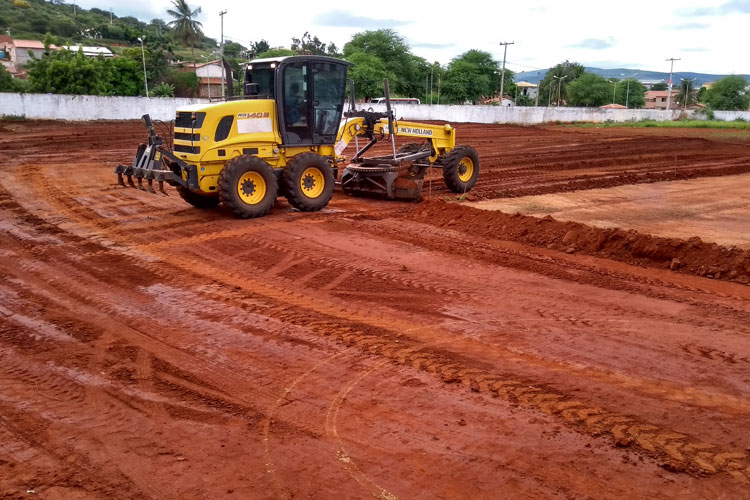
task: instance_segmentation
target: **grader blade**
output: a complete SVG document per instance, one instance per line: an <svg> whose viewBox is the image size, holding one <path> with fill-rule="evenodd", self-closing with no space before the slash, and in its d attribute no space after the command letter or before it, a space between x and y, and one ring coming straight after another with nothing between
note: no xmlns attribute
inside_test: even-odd
<svg viewBox="0 0 750 500"><path fill-rule="evenodd" d="M401 166L379 165L374 166L360 165L349 165L342 173L341 187L344 192L353 195L360 195L383 196L393 199L400 199L415 200L421 198L421 191L426 168L414 165L410 166Z"/></svg>

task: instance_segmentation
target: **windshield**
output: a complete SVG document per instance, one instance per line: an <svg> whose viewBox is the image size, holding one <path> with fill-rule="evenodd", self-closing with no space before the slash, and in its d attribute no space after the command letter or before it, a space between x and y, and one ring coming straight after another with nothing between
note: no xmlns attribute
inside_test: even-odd
<svg viewBox="0 0 750 500"><path fill-rule="evenodd" d="M274 79L275 69L268 67L266 68L254 68L252 69L248 68L245 79L245 83L257 83L259 86L259 92L257 96L251 96L257 98L274 98Z"/></svg>

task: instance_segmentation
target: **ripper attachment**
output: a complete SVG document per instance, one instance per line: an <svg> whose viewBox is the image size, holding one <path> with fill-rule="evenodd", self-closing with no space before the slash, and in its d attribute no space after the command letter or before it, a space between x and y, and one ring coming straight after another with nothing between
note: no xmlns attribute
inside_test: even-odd
<svg viewBox="0 0 750 500"><path fill-rule="evenodd" d="M153 184L154 180L158 182L158 190L161 194L168 195L164 189L164 182L176 186L181 186L191 189L198 189L197 180L197 174L195 166L187 165L166 149L163 138L156 134L153 122L148 114L142 115L142 120L148 131L148 143L139 145L135 156L130 166L118 165L114 171L117 175L118 185L125 187L133 187L156 194ZM187 173L187 181L183 179L183 171ZM145 178L146 186L142 183ZM124 177L128 180L126 185ZM138 183L133 182L134 177Z"/></svg>

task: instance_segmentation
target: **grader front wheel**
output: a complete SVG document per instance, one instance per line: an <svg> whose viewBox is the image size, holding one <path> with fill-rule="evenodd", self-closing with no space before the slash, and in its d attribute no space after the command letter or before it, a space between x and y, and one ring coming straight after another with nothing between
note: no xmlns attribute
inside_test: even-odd
<svg viewBox="0 0 750 500"><path fill-rule="evenodd" d="M328 204L333 194L335 180L332 167L325 158L315 153L303 153L296 156L287 164L282 175L282 182L284 195L292 206L301 211L307 212L320 210Z"/></svg>
<svg viewBox="0 0 750 500"><path fill-rule="evenodd" d="M471 190L478 180L480 167L479 158L477 152L469 146L456 146L446 157L443 161L443 176L447 187L455 193L465 193Z"/></svg>
<svg viewBox="0 0 750 500"><path fill-rule="evenodd" d="M251 218L263 216L270 211L276 200L278 187L276 178L271 167L263 160L255 156L243 155L233 159L225 165L220 174L218 184L219 199L240 218Z"/></svg>

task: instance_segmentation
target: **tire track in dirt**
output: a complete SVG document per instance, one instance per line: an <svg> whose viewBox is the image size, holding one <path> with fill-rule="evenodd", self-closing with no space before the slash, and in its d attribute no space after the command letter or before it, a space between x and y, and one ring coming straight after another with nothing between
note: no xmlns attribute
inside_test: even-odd
<svg viewBox="0 0 750 500"><path fill-rule="evenodd" d="M690 443L688 437L682 438L675 432L668 438L664 436L669 432L662 432L657 426L654 430L650 427L643 427L649 424L640 424L640 428L634 429L626 425L626 429L621 429L625 438L623 444L627 443L627 439L635 439L635 444L630 443L631 446L639 446L644 449L648 450L648 444L653 444L659 436L663 443L660 444L661 448L655 448L654 453L666 453L666 447L669 446L678 452L687 450L693 453L693 456L698 457L694 460L702 460L718 471L724 469L716 469L717 459L725 469L735 471L739 470L741 473L741 469L737 469L737 464L741 465L741 459L736 456L723 455L717 458L718 454L710 455L712 448L705 448L706 444L695 441ZM415 362L420 369L424 369L430 372L421 365L437 367L431 372L439 376L444 380L450 382L460 382L472 388L472 382L477 382L476 386L482 391L481 382L493 382L495 391L488 385L489 391L483 391L484 393L496 394L512 401L512 397L520 401L520 397L526 395L528 391L518 391L514 392L509 389L507 394L500 394L501 391L496 387L499 383L497 380L492 380L492 375L482 371L476 372L461 373L467 371L466 365L471 363L456 363L452 364L444 359L440 358L436 360L430 356L417 358L415 357L409 358L408 352L405 355L403 351L393 351L403 354L404 363L409 362L413 367ZM305 301L296 297L283 294L279 294L275 291L264 290L260 298L267 297L267 294L284 303L276 307L282 307L286 309L299 309L299 312L308 312L305 308L309 306ZM381 356L383 355L381 351L382 347L379 332L378 334L367 338L361 337L363 340L355 345L360 348L375 353ZM573 411L573 415L576 411L580 411L578 406L574 406L561 410L559 418L566 419L561 413L568 409ZM644 436L642 444L634 437L637 433L639 437L642 433ZM614 436L614 428L610 424L608 432ZM170 279L176 279L176 274L167 273ZM391 325L387 329L398 329L400 325ZM343 339L344 333L336 334L337 339ZM211 270L211 266L208 266L203 269L208 274ZM230 282L243 277L238 275L231 278ZM243 292L251 288L250 286L241 287ZM353 325L357 328L366 329L366 326L358 325ZM699 457L698 453L709 453L709 455ZM511 388L516 387L513 384L507 385L501 386ZM418 348L413 354L420 354L421 352ZM530 407L534 407L534 403L527 403ZM430 360L436 363L432 365L429 365ZM144 223L145 227L150 227L148 223ZM500 382L509 381L501 378ZM206 275L201 275L200 278L206 278ZM465 379L468 379L469 383L465 384ZM531 395L539 391L531 391ZM569 425L579 425L577 422ZM711 471L704 465L705 470ZM249 298L255 299L257 297L251 296ZM101 255L110 255L106 252ZM98 227L95 223L92 227ZM199 282L204 279L196 279ZM187 270L183 267L182 271ZM692 447L687 448L688 444ZM358 314L361 316L361 310ZM522 390L524 384L522 382ZM389 346L395 348L396 346ZM361 320L361 318L356 319Z"/></svg>
<svg viewBox="0 0 750 500"><path fill-rule="evenodd" d="M252 290L253 294L280 304L263 312L286 322L304 326L348 345L354 345L362 350L435 375L447 383L459 382L473 390L497 396L559 418L566 424L594 436L609 435L619 445L633 447L663 462L666 468L703 473L725 472L738 480L747 480L748 456L742 453L726 451L692 437L640 421L636 418L618 414L580 400L574 400L562 393L530 381L519 381L480 369L467 367L468 362L444 352L432 350L421 346L417 349L406 347L392 338L393 333L407 330L412 325L382 319L365 319L361 311L341 309L337 306L321 305L301 293L275 287L265 282L249 280L244 276L222 270L220 262L210 266L205 260L186 259L182 255L179 262L161 261L166 256L150 254L155 261L147 263L143 266L167 282L187 273L219 281L242 290ZM341 327L341 321L356 319L352 327ZM377 334L368 334L372 327L378 329ZM356 323L367 325L364 329ZM179 271L171 271L175 266Z"/></svg>

